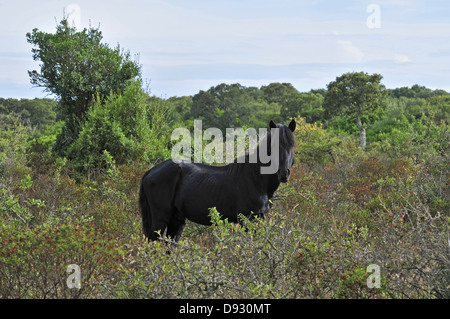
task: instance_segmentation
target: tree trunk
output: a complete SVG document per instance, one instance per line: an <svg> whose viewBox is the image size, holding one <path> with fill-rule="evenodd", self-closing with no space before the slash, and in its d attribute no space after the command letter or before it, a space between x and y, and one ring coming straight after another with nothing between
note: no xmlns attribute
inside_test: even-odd
<svg viewBox="0 0 450 319"><path fill-rule="evenodd" d="M365 149L366 145L366 132L364 127L361 122L361 116L360 112L357 112L356 117L356 122L357 126L360 131L360 142L359 144L362 149Z"/></svg>

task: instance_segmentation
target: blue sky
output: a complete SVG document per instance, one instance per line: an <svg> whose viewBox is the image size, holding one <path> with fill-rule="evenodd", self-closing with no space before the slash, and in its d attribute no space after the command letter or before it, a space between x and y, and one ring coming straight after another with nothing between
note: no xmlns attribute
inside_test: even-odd
<svg viewBox="0 0 450 319"><path fill-rule="evenodd" d="M324 87L342 73L356 71L383 74L383 84L390 88L419 84L435 89L439 88L450 91L450 2L442 0L421 1L417 0L368 1L360 0L333 1L329 0L296 1L234 0L221 1L203 0L114 0L110 1L86 0L0 0L0 97L29 98L46 96L42 88L31 87L27 70L38 69L38 63L32 60L31 45L26 42L25 34L35 28L48 32L53 32L65 9L81 28L100 25L105 41L113 47L118 43L132 54L139 54L139 61L142 65L143 75L154 95L164 97L190 95L224 82L258 87L274 82L291 82L300 92ZM378 11L367 10L370 5L375 5ZM370 21L379 23L376 28Z"/></svg>

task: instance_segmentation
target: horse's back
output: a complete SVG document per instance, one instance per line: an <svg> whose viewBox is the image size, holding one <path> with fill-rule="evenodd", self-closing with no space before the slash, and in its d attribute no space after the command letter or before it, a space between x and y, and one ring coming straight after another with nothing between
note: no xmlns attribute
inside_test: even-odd
<svg viewBox="0 0 450 319"><path fill-rule="evenodd" d="M250 181L245 179L245 174L230 174L229 166L214 166L198 163L186 162L175 162L170 159L155 166L144 175L142 184L154 210L159 211L164 211L164 215L173 215L181 219L186 218L196 223L206 225L210 224L209 208L216 207L223 217L232 222L238 222L238 213L247 214L258 211L262 208L267 200Z"/></svg>
<svg viewBox="0 0 450 319"><path fill-rule="evenodd" d="M188 219L196 223L206 225L210 225L209 209L215 206L223 217L232 222L238 222L238 213L249 214L252 207L259 208L261 205L261 197L254 187L245 177L244 173L238 175L230 173L230 165L216 166L186 162L180 164L180 181L176 196L175 203L178 210Z"/></svg>
<svg viewBox="0 0 450 319"><path fill-rule="evenodd" d="M174 204L178 211L182 212L183 216L196 223L206 225L210 225L210 218L208 215L208 208L215 207L219 208L222 202L227 196L224 188L227 184L226 168L222 166L211 166L206 164L187 162L179 162L180 172L180 179Z"/></svg>

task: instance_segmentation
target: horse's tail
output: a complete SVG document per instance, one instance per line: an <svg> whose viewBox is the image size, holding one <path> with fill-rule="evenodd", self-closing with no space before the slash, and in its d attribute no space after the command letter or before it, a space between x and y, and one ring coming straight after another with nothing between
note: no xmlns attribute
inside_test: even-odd
<svg viewBox="0 0 450 319"><path fill-rule="evenodd" d="M144 175L141 180L139 199L139 204L141 213L143 228L144 235L146 236L148 240L150 240L151 226L151 214L150 207L148 203L147 197L145 193L144 186L144 180L150 171L149 171L144 174Z"/></svg>

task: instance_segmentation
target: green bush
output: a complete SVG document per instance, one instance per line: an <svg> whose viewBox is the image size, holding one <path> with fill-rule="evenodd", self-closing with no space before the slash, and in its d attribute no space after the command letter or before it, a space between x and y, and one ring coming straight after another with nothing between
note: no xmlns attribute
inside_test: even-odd
<svg viewBox="0 0 450 319"><path fill-rule="evenodd" d="M27 170L26 164L26 159L28 144L28 138L29 130L22 124L20 115L13 113L7 114L9 115L0 114L0 183L15 175L15 172Z"/></svg>
<svg viewBox="0 0 450 319"><path fill-rule="evenodd" d="M350 229L339 244L322 239L318 233L310 236L309 231L302 229L292 214L285 216L275 212L263 220L259 219L252 221L242 218L242 225L230 223L222 219L219 212L213 208L210 215L213 226L200 228L192 224L188 225L189 239L182 240L174 247L169 238L148 244L142 239L134 238L131 244L127 245L128 253L126 259L132 261L122 268L118 281L104 283L104 293L115 298L337 298L344 297L361 298L386 296L384 291L372 290L366 286L367 273L365 269L370 262L362 253L371 246L367 230Z"/></svg>
<svg viewBox="0 0 450 319"><path fill-rule="evenodd" d="M323 128L321 124L316 123L312 124L306 123L305 119L297 116L296 121L297 124L295 133L297 142L296 155L298 161L311 167L317 164L323 164L334 159L332 153L333 148L342 142Z"/></svg>
<svg viewBox="0 0 450 319"><path fill-rule="evenodd" d="M29 143L28 152L27 163L35 172L39 173L43 173L56 161L56 157L52 150L55 143L58 135L61 131L64 124L61 120L51 125L46 126L45 129L40 130L35 132L30 136Z"/></svg>
<svg viewBox="0 0 450 319"><path fill-rule="evenodd" d="M68 148L68 157L72 160L71 165L75 171L88 176L93 176L109 168L105 154L109 154L118 165L133 161L149 162L153 160L160 160L170 155L168 150L167 133L163 128L167 126L164 109L164 105L149 105L148 96L142 89L140 80L130 84L122 94L111 94L104 103L100 95L96 97L94 104L87 113L85 122L76 141Z"/></svg>
<svg viewBox="0 0 450 319"><path fill-rule="evenodd" d="M14 223L0 224L0 298L78 298L95 295L96 286L92 284L98 281L118 267L117 263L120 259L121 254L115 243L97 231L93 230L89 224L60 224L43 225L32 228L17 227ZM70 289L66 283L68 276L66 267L71 264L75 264L81 267L81 289Z"/></svg>

